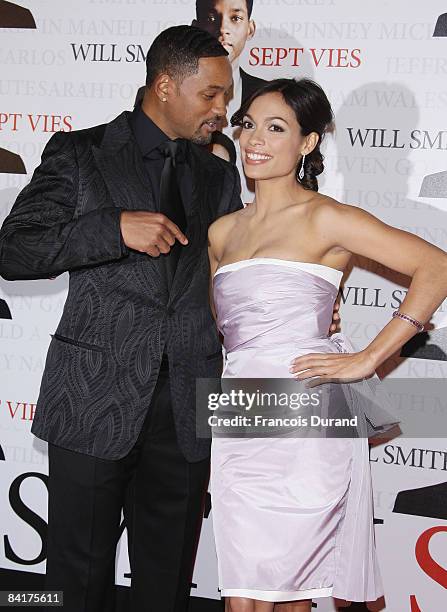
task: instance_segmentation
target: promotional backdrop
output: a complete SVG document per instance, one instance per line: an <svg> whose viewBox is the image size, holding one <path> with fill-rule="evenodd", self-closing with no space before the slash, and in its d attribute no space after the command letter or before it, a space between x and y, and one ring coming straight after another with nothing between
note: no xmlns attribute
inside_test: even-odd
<svg viewBox="0 0 447 612"><path fill-rule="evenodd" d="M197 21L227 43L234 70L235 91L228 115L236 110L249 75L266 79L309 76L323 86L333 106L337 125L323 147L326 169L320 180L320 191L352 205L359 206L396 227L406 229L445 249L447 245L447 6L444 0L430 0L424 3L401 0L360 3L354 0L254 0L251 28L241 28L236 8L246 7L245 0L198 0L198 7L193 0L22 0L23 6L0 0L0 223L8 213L19 191L31 178L45 144L53 132L80 129L111 120L123 110L132 108L137 90L145 82L145 54L156 34L172 25ZM45 573L46 481L46 445L29 434L47 349L62 312L67 288L67 274L51 280L0 283L0 574L11 579L11 572ZM445 438L399 438L371 449L374 490L376 537L386 594L387 612L436 612L447 609L447 446ZM342 284L342 328L359 350L367 345L387 322L404 297L409 280L377 264L358 258ZM447 375L447 303L443 304L432 320L433 330L417 337L382 367L381 376L415 379L442 378ZM212 509L208 502L195 566L193 595L218 601L215 552L212 536ZM124 587L130 584L125 530L118 546L116 582ZM426 398L411 393L397 398L402 409L423 408ZM318 611L335 611L332 600L315 601ZM244 202L253 195L244 183Z"/></svg>

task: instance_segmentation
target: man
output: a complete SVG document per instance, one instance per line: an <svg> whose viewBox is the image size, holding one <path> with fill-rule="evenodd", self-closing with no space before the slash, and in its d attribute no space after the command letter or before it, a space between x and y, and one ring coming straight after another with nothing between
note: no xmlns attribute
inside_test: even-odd
<svg viewBox="0 0 447 612"><path fill-rule="evenodd" d="M30 11L23 7L5 0L0 0L0 28L24 28L35 29L36 25L35 21Z"/></svg>
<svg viewBox="0 0 447 612"><path fill-rule="evenodd" d="M242 102L267 81L246 72L240 67L240 57L248 41L252 39L256 30L255 22L251 17L253 5L253 0L196 0L196 17L191 24L207 31L217 38L228 52L233 72L233 89L228 102L227 116L229 120L234 113L240 108ZM238 137L239 128L232 128L228 121L224 120L217 131L213 132L210 150L215 154L236 164L237 158L236 149L232 141ZM140 88L137 93L135 103L137 104L141 101L144 89ZM242 174L242 166L239 159L238 169Z"/></svg>
<svg viewBox="0 0 447 612"><path fill-rule="evenodd" d="M196 0L196 19L191 23L209 32L218 39L228 52L233 72L233 89L227 107L227 121L224 120L212 137L212 152L219 155L219 151L225 144L224 137L228 136L232 143L238 141L240 130L239 126L234 128L230 125L231 116L240 108L242 102L263 85L266 81L245 72L240 66L240 58L247 42L253 38L256 30L255 21L251 18L253 5L253 0ZM244 202L251 202L254 197L254 184L244 176L242 161L236 153L236 148L233 144L233 151L227 146L230 153L230 158L237 166L242 180L242 194Z"/></svg>
<svg viewBox="0 0 447 612"><path fill-rule="evenodd" d="M233 72L233 91L228 107L228 120L240 107L242 102L267 81L247 73L240 67L240 57L248 41L252 39L256 31L256 26L254 21L251 17L253 5L253 0L196 0L196 19L192 21L192 26L197 26L209 32L218 39L228 52ZM233 137L233 128L229 126L223 128L223 132Z"/></svg>
<svg viewBox="0 0 447 612"><path fill-rule="evenodd" d="M419 197L436 198L447 198L447 171L443 171L425 176L422 183L419 195Z"/></svg>
<svg viewBox="0 0 447 612"><path fill-rule="evenodd" d="M0 173L22 174L26 174L26 170L22 159L19 155L5 149L0 148Z"/></svg>
<svg viewBox="0 0 447 612"><path fill-rule="evenodd" d="M12 319L11 311L10 310L8 305L6 301L2 299L0 299L0 319Z"/></svg>
<svg viewBox="0 0 447 612"><path fill-rule="evenodd" d="M195 437L195 378L220 376L222 365L221 347L208 302L209 270L207 254L207 228L216 217L241 207L239 178L236 168L203 149L223 115L233 75L226 51L208 32L188 26L177 26L160 33L147 54L147 86L142 106L132 113L124 112L110 123L76 132L55 134L48 143L30 184L21 192L0 233L0 273L9 280L53 277L68 270L70 274L69 291L62 318L50 344L32 432L49 443L49 511L47 587L64 591L64 612L107 612L113 609L115 553L122 507L128 528L132 611L184 612L187 608L193 559L209 472L209 441ZM174 188L179 183L181 195Z"/></svg>
<svg viewBox="0 0 447 612"><path fill-rule="evenodd" d="M419 488L399 491L396 497L393 512L443 520L447 520L447 510L445 501L447 494L447 482L444 482Z"/></svg>
<svg viewBox="0 0 447 612"><path fill-rule="evenodd" d="M433 34L433 37L443 37L447 36L447 13L444 13L439 16L437 20Z"/></svg>

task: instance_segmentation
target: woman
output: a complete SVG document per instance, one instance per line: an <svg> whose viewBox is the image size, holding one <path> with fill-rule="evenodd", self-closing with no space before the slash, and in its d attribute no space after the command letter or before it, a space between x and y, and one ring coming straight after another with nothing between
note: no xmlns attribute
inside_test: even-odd
<svg viewBox="0 0 447 612"><path fill-rule="evenodd" d="M333 118L330 104L321 88L310 80L277 79L257 91L232 118L233 125L241 125L240 147L245 173L256 182L255 199L243 209L217 220L209 229L209 251L215 312L226 350L224 377L280 378L362 380L371 376L377 367L419 331L447 295L447 254L416 236L386 225L361 209L334 201L318 193L317 175L324 171L320 143ZM220 587L228 612L310 611L312 598L330 596L353 601L373 601L383 594L374 545L371 485L367 437L356 439L276 438L213 438L211 488ZM365 349L356 353L341 334L328 338L326 332L343 273L353 253L365 256L413 278L400 310Z"/></svg>

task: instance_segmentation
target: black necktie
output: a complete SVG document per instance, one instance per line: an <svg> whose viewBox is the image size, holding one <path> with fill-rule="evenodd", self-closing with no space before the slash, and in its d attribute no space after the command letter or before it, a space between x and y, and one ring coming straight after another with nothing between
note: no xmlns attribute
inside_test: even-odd
<svg viewBox="0 0 447 612"><path fill-rule="evenodd" d="M177 164L181 158L183 152L182 147L183 143L179 141L168 140L157 147L165 158L161 176L160 189L160 198L159 211L169 218L173 222L177 225L183 233L186 228L186 217L179 187L177 171ZM182 245L176 240L169 253L159 255L163 259L165 264L168 284L169 289L171 287L181 250Z"/></svg>

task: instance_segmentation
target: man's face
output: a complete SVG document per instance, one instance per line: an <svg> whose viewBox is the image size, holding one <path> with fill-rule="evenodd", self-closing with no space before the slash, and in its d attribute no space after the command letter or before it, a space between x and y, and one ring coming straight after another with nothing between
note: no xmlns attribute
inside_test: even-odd
<svg viewBox="0 0 447 612"><path fill-rule="evenodd" d="M226 114L226 105L232 89L232 69L227 56L221 57L200 58L198 72L185 78L176 88L175 94L169 97L168 118L173 131L179 137L191 140L197 144L209 144L213 133Z"/></svg>
<svg viewBox="0 0 447 612"><path fill-rule="evenodd" d="M255 32L255 25L253 21L249 19L247 8L246 0L202 0L198 6L198 18L192 24L207 31L217 38L225 48L229 54L231 64L239 57L245 46L247 40L251 39Z"/></svg>

